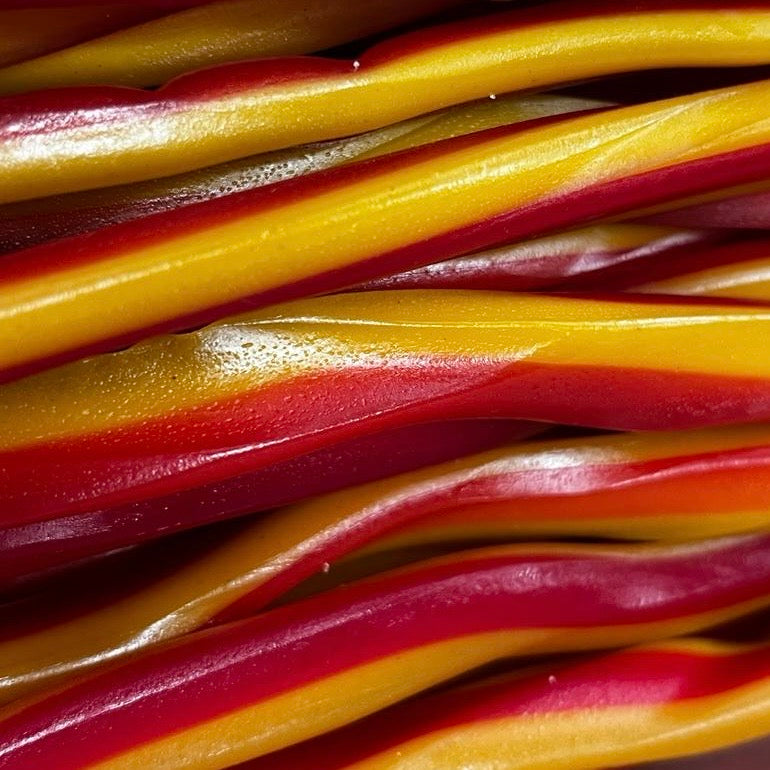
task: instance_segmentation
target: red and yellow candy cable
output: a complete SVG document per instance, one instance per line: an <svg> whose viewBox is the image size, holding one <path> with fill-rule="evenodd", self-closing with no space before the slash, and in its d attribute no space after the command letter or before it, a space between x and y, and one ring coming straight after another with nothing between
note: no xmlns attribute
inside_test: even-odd
<svg viewBox="0 0 770 770"><path fill-rule="evenodd" d="M364 549L367 553L439 543L538 536L692 540L766 529L769 515L764 495L770 459L767 425L710 430L618 435L570 439L544 439L506 447L314 498L261 518L240 535L244 554L261 555L259 574L237 605L220 612L220 617L233 618L260 608L328 564ZM223 558L232 566L240 560L232 556ZM243 545L253 536L252 547Z"/></svg>
<svg viewBox="0 0 770 770"><path fill-rule="evenodd" d="M664 294L684 296L707 296L716 299L731 299L762 303L770 302L770 239L764 235L730 239L729 234L725 243L709 244L705 231L700 231L701 244L694 238L680 247L655 254L654 247L650 252L628 260L609 260L597 270L572 276L555 288L570 291L613 291L622 290L640 293ZM480 260L456 280L459 286L466 282L473 289L472 282L491 281L491 269ZM419 274L413 282L430 284L430 280Z"/></svg>
<svg viewBox="0 0 770 770"><path fill-rule="evenodd" d="M305 498L441 462L524 438L543 430L543 425L497 420L453 420L444 422L409 425L331 445L317 451L220 481L133 503L56 518L0 528L0 588L8 589L101 555L220 520L262 511L295 502Z"/></svg>
<svg viewBox="0 0 770 770"><path fill-rule="evenodd" d="M766 536L663 548L624 548L601 546L525 546L469 552L347 586L257 617L197 633L28 700L14 703L0 713L0 766L5 770L28 770L31 762L60 770L130 768L224 768L327 732L490 661L510 656L624 645L695 631L736 617L770 602L770 551Z"/></svg>
<svg viewBox="0 0 770 770"><path fill-rule="evenodd" d="M689 230L670 227L629 223L611 223L595 225L527 241L514 243L417 268L377 279L358 286L353 290L390 289L467 289L525 291L581 286L581 281L595 281L602 288L605 273L623 266L631 266L652 261L665 264L676 262L681 252L689 253L730 238L727 234L714 230Z"/></svg>
<svg viewBox="0 0 770 770"><path fill-rule="evenodd" d="M319 173L108 228L98 232L4 256L0 268L0 371L8 378L90 351L110 349L148 334L152 330L189 328L238 308L268 303L294 296L331 291L366 280L607 215L629 211L647 203L763 177L770 173L770 128L759 106L770 97L770 81L579 117L559 118L549 125L502 127Z"/></svg>
<svg viewBox="0 0 770 770"><path fill-rule="evenodd" d="M764 248L762 256L752 260L697 270L667 279L649 282L637 287L637 291L646 292L667 293L679 295L703 295L751 300L770 301L770 251Z"/></svg>
<svg viewBox="0 0 770 770"><path fill-rule="evenodd" d="M569 290L589 288L595 290L622 290L640 293L666 294L686 296L705 296L762 303L770 301L770 238L762 235L737 239L714 245L702 244L667 253L665 259L648 258L622 264L612 265L562 285Z"/></svg>
<svg viewBox="0 0 770 770"><path fill-rule="evenodd" d="M484 100L458 106L351 137L276 151L180 175L149 181L8 204L0 206L0 252L8 252L119 223L283 181L362 158L369 158L499 126L610 106L598 101L551 94L503 95L494 100Z"/></svg>
<svg viewBox="0 0 770 770"><path fill-rule="evenodd" d="M704 753L762 736L770 730L770 645L733 645L690 638L628 649L576 662L544 665L532 673L522 672L400 704L330 734L238 766L238 770L446 770L542 770L588 770Z"/></svg>
<svg viewBox="0 0 770 770"><path fill-rule="evenodd" d="M579 291L627 288L659 276L674 276L698 266L741 262L750 246L741 241L752 239L756 253L762 251L759 239L741 230L770 228L768 182L763 182L724 188L682 201L669 201L648 211L629 212L622 218L611 218L608 222L529 241L513 243L376 279L354 288L444 288L528 291L533 290ZM710 248L721 243L727 244L724 248Z"/></svg>
<svg viewBox="0 0 770 770"><path fill-rule="evenodd" d="M99 37L0 69L0 93L5 94L56 87L99 84L143 87L156 86L186 72L231 61L312 53L405 24L460 4L464 0L418 0L406 3L401 0L370 0L364 8L353 0L316 0L312 4L302 0L227 0L180 11Z"/></svg>
<svg viewBox="0 0 770 770"><path fill-rule="evenodd" d="M25 199L176 174L270 150L367 131L437 109L499 93L536 88L615 72L669 66L723 66L769 63L770 11L760 3L723 0L649 0L619 13L615 3L568 2L514 10L419 31L382 43L355 61L309 58L268 59L229 65L180 77L156 93L110 88L67 89L7 98L0 103L1 202Z"/></svg>
<svg viewBox="0 0 770 770"><path fill-rule="evenodd" d="M623 430L675 429L770 419L770 364L763 350L770 323L768 307L654 297L597 299L444 290L352 293L301 301L234 318L192 333L156 338L119 353L97 356L0 387L0 507L3 528L133 502L226 479L358 437L411 424L450 419L501 417Z"/></svg>
<svg viewBox="0 0 770 770"><path fill-rule="evenodd" d="M652 223L670 223L670 226L683 227L748 229L770 229L770 194L767 183L727 196L720 196L719 199L692 204L655 214L647 218Z"/></svg>
<svg viewBox="0 0 770 770"><path fill-rule="evenodd" d="M257 518L233 531L202 534L206 547L149 582L143 570L128 579L114 577L112 566L90 578L100 585L113 585L113 598L83 596L64 614L46 617L46 607L61 603L48 592L0 625L0 700L9 700L27 691L49 686L52 680L194 630L209 623L242 617L263 609L308 578L349 557L371 559L376 552L444 543L542 536L587 536L636 539L701 539L715 535L741 533L770 528L770 509L765 492L770 481L770 427L762 425L706 431L617 435L541 441L502 448L319 497ZM136 554L139 561L152 557Z"/></svg>
<svg viewBox="0 0 770 770"><path fill-rule="evenodd" d="M729 183L722 188L687 196L678 200L669 200L617 217L610 218L608 222L631 221L639 225L670 227L676 229L692 229L701 232L712 231L716 236L725 235L740 239L756 237L769 228L768 199L770 192L770 180L766 177L757 180L735 185Z"/></svg>

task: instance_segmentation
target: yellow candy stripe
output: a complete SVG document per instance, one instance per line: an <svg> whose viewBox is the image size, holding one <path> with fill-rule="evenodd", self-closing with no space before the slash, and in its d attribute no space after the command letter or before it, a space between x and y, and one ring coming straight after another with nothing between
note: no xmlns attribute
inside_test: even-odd
<svg viewBox="0 0 770 770"><path fill-rule="evenodd" d="M31 757L46 762L55 751L59 768L225 768L238 761L256 757L338 727L456 675L502 657L622 645L689 632L734 618L767 604L770 577L766 536L669 548L567 547L510 547L459 554L365 581L250 619L189 636L7 708L0 715L0 757L8 770L22 770ZM146 720L148 713L163 713L163 720Z"/></svg>
<svg viewBox="0 0 770 770"><path fill-rule="evenodd" d="M539 633L517 635L491 634L426 647L412 653L405 653L328 679L260 705L248 708L185 732L86 767L90 770L139 770L185 768L191 770L218 770L264 755L354 722L382 707L383 702L394 703L487 662L519 655L561 651L561 645ZM495 749L526 763L521 747L528 747L538 763L513 765L509 770L546 770L552 766L565 770L593 770L597 748L633 759L650 757L641 746L627 746L627 729L650 721L640 717L638 708L608 713L609 726L592 737L591 730L598 727L596 715L573 714L569 720L537 715L503 737L499 725L484 725L462 732L449 742L454 746L467 740L465 762L499 756ZM709 700L690 710L691 704L679 709L670 705L672 733L681 723L713 725L705 719L715 705L729 708L739 714L749 708L746 719L731 721L722 729L700 737L697 747L707 749L765 734L770 724L765 714L770 688L765 680L760 685ZM628 629L597 628L588 633L570 628L562 632L572 640L570 652L635 644L637 640L690 632L685 622L664 626ZM378 761L352 766L349 770L402 770L398 763L416 757L416 765L403 764L403 770L458 770L444 744L426 746L409 746L406 758L397 750ZM673 736L671 741L661 741L660 756L687 752L684 735L679 742ZM570 757L576 736L589 733L579 747L581 764L569 764L563 746L570 746ZM624 735L625 753L617 748L617 733ZM702 619L709 625L719 621L718 613ZM764 719L752 720L759 711ZM270 770L285 770L280 764Z"/></svg>
<svg viewBox="0 0 770 770"><path fill-rule="evenodd" d="M56 239L85 232L230 194L254 189L353 161L373 157L487 129L567 113L593 109L610 105L599 101L556 95L504 95L495 100L483 100L418 117L356 136L276 151L180 175L143 182L0 205L0 252L13 251ZM659 233L666 228L649 228L639 225L637 239L630 236L621 239L642 242L644 232Z"/></svg>
<svg viewBox="0 0 770 770"><path fill-rule="evenodd" d="M715 430L542 441L492 451L320 497L257 518L254 522L211 541L212 551L187 562L162 579L135 589L110 604L32 632L19 633L0 641L0 699L8 700L49 685L54 679L189 632L213 620L243 616L263 608L309 576L335 565L330 574L336 574L338 560L391 549L443 542L514 538L533 535L695 539L767 528L770 512L764 494L770 475L770 427L763 425ZM37 613L42 605L37 601L30 612Z"/></svg>
<svg viewBox="0 0 770 770"><path fill-rule="evenodd" d="M440 291L355 293L303 300L232 318L194 333L155 338L123 352L84 360L0 387L0 415L6 430L0 438L0 449L8 450L142 424L207 404L214 404L299 378L361 366L404 364L422 358L450 358L461 364L531 364L604 367L755 379L759 385L770 376L770 361L760 354L770 312L762 306L670 303L664 298L620 301L484 292Z"/></svg>
<svg viewBox="0 0 770 770"><path fill-rule="evenodd" d="M696 247L708 248L711 244L730 239L720 231L685 229L633 223L606 223L498 247L427 265L360 284L352 290L393 289L464 289L506 291L574 290L586 281L590 284L600 283L608 270L623 269L641 264L667 262L685 251L690 252Z"/></svg>
<svg viewBox="0 0 770 770"><path fill-rule="evenodd" d="M355 293L302 301L235 318L193 333L157 338L117 354L98 356L0 387L0 419L6 428L0 438L0 509L5 527L142 500L238 475L343 441L403 425L447 419L487 417L570 423L615 429L673 429L770 419L770 364L762 346L770 324L767 307L648 300L612 301L486 292L408 291Z"/></svg>
<svg viewBox="0 0 770 770"><path fill-rule="evenodd" d="M667 279L651 282L635 287L634 291L681 295L703 295L741 299L752 301L770 301L770 256L749 260L687 273Z"/></svg>
<svg viewBox="0 0 770 770"><path fill-rule="evenodd" d="M369 0L364 7L352 0L316 0L312 4L302 0L229 0L182 11L2 69L0 73L0 93L6 94L52 87L101 84L132 86L155 86L187 71L237 60L305 54L329 48L403 24L459 4L460 0L421 0L405 3L400 0Z"/></svg>
<svg viewBox="0 0 770 770"><path fill-rule="evenodd" d="M434 261L483 245L542 232L581 216L575 201L599 190L601 203L591 204L590 211L623 206L625 192L606 193L601 186L675 166L697 186L709 183L697 164L770 143L770 126L756 106L770 98L770 84L764 82L571 119L502 136L482 134L451 141L462 145L420 148L413 156L377 159L372 167L348 166L341 177L317 175L236 198L225 198L109 230L94 238L20 253L0 264L0 369L23 370L44 360L119 338L140 336L144 328L186 325L201 314L208 317L248 297L264 303L275 293L327 291L364 278ZM665 187L649 181L657 197L671 189L670 178ZM747 167L760 174L762 164L753 157ZM736 159L727 165L731 171L742 166Z"/></svg>
<svg viewBox="0 0 770 770"><path fill-rule="evenodd" d="M268 60L179 79L153 96L116 92L108 107L84 92L81 103L76 93L52 92L40 103L9 99L3 107L11 119L0 133L0 201L10 201L176 174L270 150L366 131L448 106L504 92L536 88L621 71L670 66L728 66L769 62L770 12L763 8L707 3L703 9L651 1L636 10L617 13L616 4L586 7L584 3L568 3L551 8L519 11L405 38L384 45L355 62ZM61 118L74 110L80 115L77 126ZM43 153L36 137L46 135Z"/></svg>
<svg viewBox="0 0 770 770"><path fill-rule="evenodd" d="M564 664L550 664L399 705L316 740L240 766L238 770L375 770L417 768L429 770L478 770L489 767L509 770L553 768L582 770L706 752L760 736L770 728L770 673L767 666L768 645L738 646L688 639L618 652Z"/></svg>

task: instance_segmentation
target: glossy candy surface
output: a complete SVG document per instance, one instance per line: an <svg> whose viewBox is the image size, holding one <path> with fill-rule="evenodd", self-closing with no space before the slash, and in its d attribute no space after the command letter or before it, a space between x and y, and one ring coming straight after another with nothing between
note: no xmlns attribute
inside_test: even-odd
<svg viewBox="0 0 770 770"><path fill-rule="evenodd" d="M234 193L257 188L342 164L360 158L369 158L499 126L562 114L600 108L609 104L592 100L546 94L502 96L495 100L483 100L442 110L357 136L277 151L185 174L144 182L8 204L0 206L0 251L8 252L64 237L92 231L108 226Z"/></svg>
<svg viewBox="0 0 770 770"><path fill-rule="evenodd" d="M501 4L463 0L157 0L0 0L0 770L596 770L701 756L770 734L770 216L770 5L754 0L541 1ZM411 29L372 46L364 37L392 28ZM297 55L348 42L329 55ZM434 27L411 23L438 12Z"/></svg>
<svg viewBox="0 0 770 770"><path fill-rule="evenodd" d="M79 768L223 768L331 730L480 665L503 657L629 644L698 630L770 603L770 552L766 536L664 548L526 546L468 552L338 589L251 619L200 632L29 701L19 701L0 713L0 765L6 770L28 770L31 762L64 770Z"/></svg>
<svg viewBox="0 0 770 770"><path fill-rule="evenodd" d="M345 441L403 425L462 418L501 418L531 420L614 429L674 429L770 419L770 362L763 353L770 322L769 308L650 297L607 300L444 290L354 293L297 302L234 318L193 333L156 338L119 353L94 357L0 387L0 419L7 427L0 439L0 511L4 527L153 498L249 472Z"/></svg>
<svg viewBox="0 0 770 770"><path fill-rule="evenodd" d="M682 295L703 295L765 301L770 301L770 251L765 249L763 255L757 259L697 270L667 279L646 283L636 289L642 291Z"/></svg>
<svg viewBox="0 0 770 770"><path fill-rule="evenodd" d="M531 673L525 671L396 706L358 723L296 747L239 766L238 770L408 770L542 770L589 770L645 760L690 755L728 746L770 731L770 645L743 646L722 644L695 639L685 639L612 653L577 662L546 664Z"/></svg>
<svg viewBox="0 0 770 770"><path fill-rule="evenodd" d="M597 225L528 241L515 243L433 264L385 277L357 286L352 290L391 289L467 289L529 291L553 288L568 289L589 281L603 287L605 273L626 266L632 268L639 263L676 264L680 254L689 254L729 237L717 230L687 230L660 226L618 223Z"/></svg>
<svg viewBox="0 0 770 770"><path fill-rule="evenodd" d="M630 259L608 259L598 269L570 276L562 283L549 286L550 290L572 292L627 292L688 295L708 295L708 282L704 281L699 291L699 280L690 280L701 273L708 275L713 271L734 277L734 294L730 290L730 282L726 282L724 293L715 292L715 297L752 300L762 303L766 299L760 289L752 297L751 292L753 267L760 265L770 252L770 239L763 232L751 231L713 230L679 231L681 244L665 249L665 240L658 251L654 242L649 249L643 248ZM761 271L754 271L754 280L761 281ZM741 296L741 288L746 288L746 296ZM698 233L689 237L687 233Z"/></svg>
<svg viewBox="0 0 770 770"><path fill-rule="evenodd" d="M770 427L765 425L704 431L543 440L506 447L312 499L244 523L239 529L203 534L207 547L150 582L142 572L129 579L116 579L108 568L97 582L117 586L106 596L82 597L68 613L46 620L44 607L57 605L56 597L46 594L0 626L0 699L9 699L59 676L193 630L208 623L243 617L263 609L315 573L337 572L337 563L351 556L375 566L377 552L437 544L538 536L701 539L711 536L766 529L770 524Z"/></svg>
<svg viewBox="0 0 770 770"><path fill-rule="evenodd" d="M673 3L650 0L618 14L616 4L571 2L517 10L420 31L383 43L354 61L313 58L268 59L229 65L181 77L154 94L122 89L65 89L9 98L0 103L0 158L3 162L0 201L9 201L171 175L266 151L358 133L466 101L511 91L540 88L560 82L639 68L760 64L770 62L770 10L755 3L712 1ZM44 152L34 150L45 135Z"/></svg>
<svg viewBox="0 0 770 770"><path fill-rule="evenodd" d="M130 86L156 86L186 72L231 61L312 53L395 27L459 4L462 0L418 0L406 3L401 0L369 0L365 9L350 0L316 0L312 3L302 0L226 0L176 12L169 15L33 59L0 70L0 93L4 94L63 86L104 84Z"/></svg>
<svg viewBox="0 0 770 770"><path fill-rule="evenodd" d="M653 244L649 254L641 253L638 258L609 260L597 270L569 277L557 288L570 291L613 291L622 290L640 293L665 294L684 296L704 296L761 303L770 302L770 239L765 234L745 236L725 236L725 231L719 231L724 242L720 243L718 235L710 245L706 231L700 231L699 238L688 239L684 236L682 246L656 253ZM485 269L483 265L478 265L478 273L483 276Z"/></svg>
<svg viewBox="0 0 770 770"><path fill-rule="evenodd" d="M0 370L7 379L89 351L115 348L155 330L182 329L225 315L225 311L269 304L285 298L336 290L365 280L641 206L770 174L770 126L757 106L770 97L770 83L763 82L684 98L588 115L493 129L199 204L5 256L0 265Z"/></svg>
<svg viewBox="0 0 770 770"><path fill-rule="evenodd" d="M541 430L542 426L497 420L455 420L447 422L410 425L335 444L296 458L205 485L129 504L0 529L0 590L92 557L227 518L261 511L341 488L443 461L526 437Z"/></svg>
<svg viewBox="0 0 770 770"><path fill-rule="evenodd" d="M765 230L770 229L770 194L767 183L761 183L720 195L716 199L699 202L692 202L688 205L671 207L669 210L654 214L646 218L650 222L679 227L757 229Z"/></svg>

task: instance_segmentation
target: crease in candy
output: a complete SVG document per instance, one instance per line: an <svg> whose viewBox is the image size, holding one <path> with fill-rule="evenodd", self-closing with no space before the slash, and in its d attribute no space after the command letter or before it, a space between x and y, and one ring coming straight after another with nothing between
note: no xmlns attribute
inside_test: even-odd
<svg viewBox="0 0 770 770"><path fill-rule="evenodd" d="M696 246L667 254L666 260L644 259L622 265L613 265L582 277L575 282L565 282L562 287L571 290L575 288L608 291L622 290L640 293L667 294L681 296L705 296L730 300L765 303L770 299L770 285L768 268L770 263L770 239L763 235L755 235L719 244Z"/></svg>
<svg viewBox="0 0 770 770"><path fill-rule="evenodd" d="M638 287L636 291L684 295L702 295L724 297L757 301L770 301L770 255L755 260L730 264L722 267L714 267L681 275L673 278L648 283Z"/></svg>
<svg viewBox="0 0 770 770"><path fill-rule="evenodd" d="M720 196L716 199L693 203L651 215L645 218L650 223L668 223L672 226L712 228L756 229L766 230L770 228L770 194L767 183L750 186L746 189L733 191L729 196Z"/></svg>
<svg viewBox="0 0 770 770"><path fill-rule="evenodd" d="M596 278L597 285L603 288L602 279L607 271L620 266L653 260L657 263L675 261L679 251L690 253L699 247L730 239L721 231L692 230L628 223L608 223L504 246L428 265L406 272L380 278L358 286L351 290L416 289L466 289L526 291L571 287Z"/></svg>

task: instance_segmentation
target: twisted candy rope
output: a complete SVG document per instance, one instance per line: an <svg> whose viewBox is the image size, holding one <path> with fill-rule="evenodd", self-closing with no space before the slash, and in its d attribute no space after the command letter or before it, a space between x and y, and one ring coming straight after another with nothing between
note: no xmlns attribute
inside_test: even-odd
<svg viewBox="0 0 770 770"><path fill-rule="evenodd" d="M680 273L671 277L647 282L636 288L638 291L682 295L703 295L759 301L770 301L770 239L762 239L750 242L741 247L723 248L707 252L703 261L697 262L693 261L689 263L689 271ZM727 264L719 264L719 259L722 255L730 260ZM710 255L714 257L713 261L709 260Z"/></svg>
<svg viewBox="0 0 770 770"><path fill-rule="evenodd" d="M506 246L445 261L379 279L354 287L355 291L387 289L470 289L518 291L605 292L622 290L643 293L697 296L765 302L770 299L770 240L765 237L744 237L725 230L681 230L637 224L605 224Z"/></svg>
<svg viewBox="0 0 770 770"><path fill-rule="evenodd" d="M11 93L63 86L104 84L130 86L154 86L189 71L231 61L312 53L392 28L461 4L461 0L421 0L405 3L400 0L369 0L363 13L361 6L350 0L318 0L311 4L301 0L228 0L181 11L66 48L0 70L0 93ZM38 13L44 24L53 22L45 13Z"/></svg>
<svg viewBox="0 0 770 770"><path fill-rule="evenodd" d="M238 770L369 770L481 770L493 766L502 770L582 770L708 752L759 736L770 730L770 645L731 645L695 639L684 639L616 652L574 663L546 665L531 673L522 672L396 706L356 724L305 743L239 766Z"/></svg>
<svg viewBox="0 0 770 770"><path fill-rule="evenodd" d="M540 94L536 95L503 95L495 100L483 100L418 117L360 135L263 154L185 174L137 183L8 204L0 206L0 252L13 251L55 239L92 231L113 224L171 210L236 192L254 189L362 158L369 158L499 126L592 109L610 105L598 101L557 95Z"/></svg>
<svg viewBox="0 0 770 770"><path fill-rule="evenodd" d="M0 107L1 202L171 175L275 149L367 131L451 105L506 92L536 88L615 72L669 66L726 66L769 62L770 11L754 2L648 0L618 14L616 3L567 2L530 9L520 9L418 31L379 45L355 61L308 58L271 59L232 64L181 77L154 94L123 89L65 89L5 99Z"/></svg>
<svg viewBox="0 0 770 770"><path fill-rule="evenodd" d="M51 618L49 608L61 602L49 593L11 617L0 630L0 698L7 700L47 685L57 678L212 623L242 617L264 608L309 577L352 555L376 564L375 553L430 544L543 535L694 539L766 528L770 521L766 490L770 477L770 427L764 425L716 430L539 441L498 449L313 499L220 534L203 533L204 551L165 569L161 577L149 583L143 570L127 581L107 570L89 581L114 587L104 595L70 598L68 611ZM157 559L149 554L135 556L136 564Z"/></svg>
<svg viewBox="0 0 770 770"><path fill-rule="evenodd" d="M700 255L712 244L731 239L719 230L689 230L630 223L611 223L596 225L475 253L374 280L358 286L353 290L392 289L470 289L520 291L581 288L587 283L593 287L615 287L616 273L646 276L645 269L652 265L672 265L674 273L685 255ZM624 285L635 283L630 277Z"/></svg>
<svg viewBox="0 0 770 770"><path fill-rule="evenodd" d="M509 656L623 645L694 631L738 616L770 602L770 550L767 536L666 548L557 547L512 547L465 553L334 590L261 616L198 633L29 700L13 704L0 714L0 766L7 770L27 770L31 762L64 770L122 768L224 768L327 732L487 662Z"/></svg>
<svg viewBox="0 0 770 770"><path fill-rule="evenodd" d="M152 498L229 478L383 430L439 420L486 417L556 422L614 429L675 429L770 419L770 365L763 351L770 315L765 307L660 299L602 300L443 290L355 293L302 301L226 321L194 333L158 338L120 353L92 358L0 387L0 419L6 428L0 439L0 511L4 528Z"/></svg>
<svg viewBox="0 0 770 770"><path fill-rule="evenodd" d="M226 518L262 511L309 497L477 452L540 432L544 426L500 420L454 420L444 422L409 425L326 446L317 451L218 481L137 502L41 521L0 528L0 587L5 589L103 554Z"/></svg>
<svg viewBox="0 0 770 770"><path fill-rule="evenodd" d="M733 191L730 195L721 195L717 199L704 201L678 207L646 217L650 222L682 227L750 229L770 229L770 193L766 184L749 185L745 188Z"/></svg>
<svg viewBox="0 0 770 770"><path fill-rule="evenodd" d="M770 97L770 83L765 82L574 118L560 118L548 125L503 127L320 173L104 229L99 232L5 256L0 267L0 372L7 378L91 351L109 349L161 329L189 328L238 307L268 304L283 298L329 291L387 274L643 205L766 175L770 169L770 129L759 106Z"/></svg>

